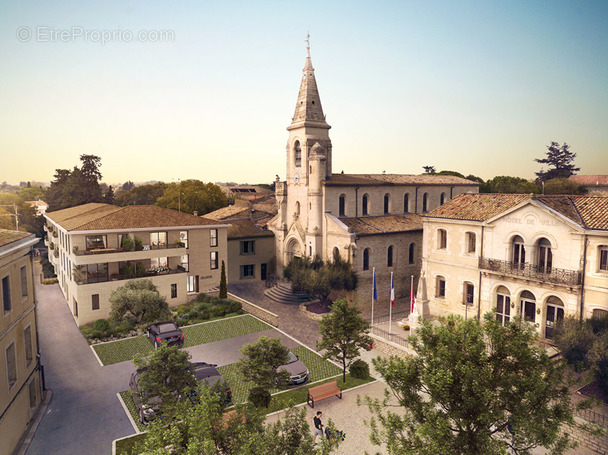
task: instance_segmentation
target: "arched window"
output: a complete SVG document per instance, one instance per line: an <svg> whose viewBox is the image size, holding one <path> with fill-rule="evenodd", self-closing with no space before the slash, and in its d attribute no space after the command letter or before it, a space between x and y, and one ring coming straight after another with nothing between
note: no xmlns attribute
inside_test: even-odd
<svg viewBox="0 0 608 455"><path fill-rule="evenodd" d="M513 266L517 268L523 268L525 263L525 248L523 240L520 236L515 236L512 241L513 261Z"/></svg>
<svg viewBox="0 0 608 455"><path fill-rule="evenodd" d="M552 263L552 256L551 243L545 238L541 238L538 242L538 266L539 272L544 273L551 273Z"/></svg>
<svg viewBox="0 0 608 455"><path fill-rule="evenodd" d="M476 249L476 234L471 232L467 232L466 235L466 252L469 253L475 253Z"/></svg>
<svg viewBox="0 0 608 455"><path fill-rule="evenodd" d="M440 205L443 205L445 203L446 195L443 191L440 196Z"/></svg>
<svg viewBox="0 0 608 455"><path fill-rule="evenodd" d="M435 296L441 298L445 298L446 292L446 282L444 277L442 276L438 276L436 277L435 290Z"/></svg>
<svg viewBox="0 0 608 455"><path fill-rule="evenodd" d="M365 248L363 252L363 270L369 270L370 252L369 248Z"/></svg>
<svg viewBox="0 0 608 455"><path fill-rule="evenodd" d="M407 193L405 194L404 195L404 210L403 208L404 213L409 213L409 194Z"/></svg>
<svg viewBox="0 0 608 455"><path fill-rule="evenodd" d="M410 264L414 264L415 262L415 243L410 243L409 247L408 258L408 263Z"/></svg>
<svg viewBox="0 0 608 455"><path fill-rule="evenodd" d="M362 209L363 215L368 215L368 195L366 194L364 194L362 200Z"/></svg>
<svg viewBox="0 0 608 455"><path fill-rule="evenodd" d="M473 305L474 303L474 284L470 282L464 282L463 287L463 304L468 305Z"/></svg>
<svg viewBox="0 0 608 455"><path fill-rule="evenodd" d="M556 326L564 317L564 309L563 302L558 297L554 296L550 296L547 300L546 316L545 333L545 338L549 339L553 339L554 333Z"/></svg>
<svg viewBox="0 0 608 455"><path fill-rule="evenodd" d="M387 254L387 265L388 267L392 267L393 265L393 254L394 248L392 245L388 247Z"/></svg>
<svg viewBox="0 0 608 455"><path fill-rule="evenodd" d="M422 206L422 210L424 213L428 211L428 193L424 193L423 196Z"/></svg>
<svg viewBox="0 0 608 455"><path fill-rule="evenodd" d="M296 201L295 208L295 215L298 216L299 216L300 212L300 205L299 201Z"/></svg>
<svg viewBox="0 0 608 455"><path fill-rule="evenodd" d="M345 216L345 201L346 197L343 193L339 198L339 216Z"/></svg>
<svg viewBox="0 0 608 455"><path fill-rule="evenodd" d="M444 229L438 229L437 233L438 235L437 244L437 248L440 249L446 249L447 247L447 231Z"/></svg>
<svg viewBox="0 0 608 455"><path fill-rule="evenodd" d="M300 143L301 142L297 141L294 144L294 150L295 166L297 167L301 167L301 161L302 155Z"/></svg>
<svg viewBox="0 0 608 455"><path fill-rule="evenodd" d="M384 195L384 214L389 214L390 204L390 196L388 193Z"/></svg>
<svg viewBox="0 0 608 455"><path fill-rule="evenodd" d="M503 326L510 321L510 317L511 301L510 294L508 290L505 286L501 286L497 289L496 304L496 318Z"/></svg>
<svg viewBox="0 0 608 455"><path fill-rule="evenodd" d="M340 261L340 253L338 247L334 247L333 250L332 257L333 255L333 261L336 262Z"/></svg>
<svg viewBox="0 0 608 455"><path fill-rule="evenodd" d="M520 298L520 313L525 320L535 324L536 310L536 300L534 295L529 291L523 291Z"/></svg>

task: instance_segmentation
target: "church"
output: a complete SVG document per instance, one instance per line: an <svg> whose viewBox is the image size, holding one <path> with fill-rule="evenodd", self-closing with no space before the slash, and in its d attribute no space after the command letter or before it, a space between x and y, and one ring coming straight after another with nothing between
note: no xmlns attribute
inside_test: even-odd
<svg viewBox="0 0 608 455"><path fill-rule="evenodd" d="M479 184L459 177L429 174L415 175L393 174L333 174L332 169L332 145L329 133L331 126L327 123L322 106L310 54L310 48L307 44L307 54L294 114L288 128L288 138L286 150L286 180L281 182L278 176L275 185L278 213L267 225L275 234L276 265L278 274L294 257L319 256L325 261L338 257L350 262L360 279L355 298L363 308L371 304L372 273L375 268L379 303L389 301L391 272L394 272L394 283L397 301L409 295L411 275L418 278L421 269L422 225L420 214L427 213L463 193L478 192Z"/></svg>

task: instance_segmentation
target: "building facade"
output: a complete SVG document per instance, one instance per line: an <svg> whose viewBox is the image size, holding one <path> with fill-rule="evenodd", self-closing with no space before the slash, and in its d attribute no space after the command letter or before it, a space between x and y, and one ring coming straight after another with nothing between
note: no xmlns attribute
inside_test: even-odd
<svg viewBox="0 0 608 455"><path fill-rule="evenodd" d="M186 303L191 295L213 288L219 284L221 260L228 262L227 251L227 225L208 219L154 206L135 206L119 207L106 204L92 203L44 214L48 235L46 241L49 248L49 261L54 265L61 290L78 325L87 324L101 318L108 318L111 310L109 299L112 291L124 284L127 279L150 279L162 294L171 307Z"/></svg>
<svg viewBox="0 0 608 455"><path fill-rule="evenodd" d="M38 339L36 305L33 276L33 260L32 247L38 240L34 235L23 232L0 230L0 288L2 303L2 317L0 317L0 412L0 454L7 455L13 453L34 415L41 401L41 372Z"/></svg>
<svg viewBox="0 0 608 455"><path fill-rule="evenodd" d="M487 312L492 312L503 323L516 316L521 316L536 327L541 337L551 340L557 322L565 316L571 315L583 318L608 314L608 197L519 195L515 194L463 194L423 217L424 242L423 255L423 267L428 303L427 314L440 315L455 313L467 317L480 317Z"/></svg>
<svg viewBox="0 0 608 455"><path fill-rule="evenodd" d="M275 235L277 268L279 272L295 257L317 255L327 261L337 255L351 262L360 279L356 297L362 305L369 300L372 271L376 266L378 274L377 280L383 283L390 283L390 270L399 273L396 286L397 298L409 294L410 276L419 272L422 228L418 214L428 212L461 193L478 191L478 183L452 176L384 174L333 174L332 169L332 145L329 133L330 126L324 115L308 47L307 54L294 115L288 129L289 135L286 150L286 180L274 182L279 214L268 223ZM381 285L380 298L388 297L391 288Z"/></svg>

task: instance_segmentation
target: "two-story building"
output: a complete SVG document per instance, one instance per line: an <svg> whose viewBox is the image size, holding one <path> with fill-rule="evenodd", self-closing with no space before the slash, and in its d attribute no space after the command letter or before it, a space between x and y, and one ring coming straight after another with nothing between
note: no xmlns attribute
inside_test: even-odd
<svg viewBox="0 0 608 455"><path fill-rule="evenodd" d="M0 454L12 454L33 417L41 401L41 373L38 340L36 302L34 290L32 247L39 240L32 234L23 232L0 230L0 294L2 303L0 324Z"/></svg>
<svg viewBox="0 0 608 455"><path fill-rule="evenodd" d="M608 314L608 197L574 196L553 196L510 194L462 194L422 217L424 235L423 264L430 315L460 314L467 317L479 317L490 310L503 323L518 315L536 326L542 338L551 339L556 322L568 314L583 318Z"/></svg>
<svg viewBox="0 0 608 455"><path fill-rule="evenodd" d="M124 280L145 278L151 280L172 307L187 302L190 295L215 287L219 284L221 261L227 261L227 225L208 219L154 206L133 206L119 207L97 202L45 213L49 259L55 268L61 290L78 325L86 324L109 316L111 308L109 298L112 291L124 284Z"/></svg>

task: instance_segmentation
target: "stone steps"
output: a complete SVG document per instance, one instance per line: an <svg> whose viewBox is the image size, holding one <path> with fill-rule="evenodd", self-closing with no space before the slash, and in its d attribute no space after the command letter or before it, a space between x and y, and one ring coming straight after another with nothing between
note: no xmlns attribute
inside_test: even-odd
<svg viewBox="0 0 608 455"><path fill-rule="evenodd" d="M280 303L289 304L299 304L311 300L311 298L304 294L293 294L291 288L291 284L280 283L275 286L264 291L265 295L272 300Z"/></svg>

